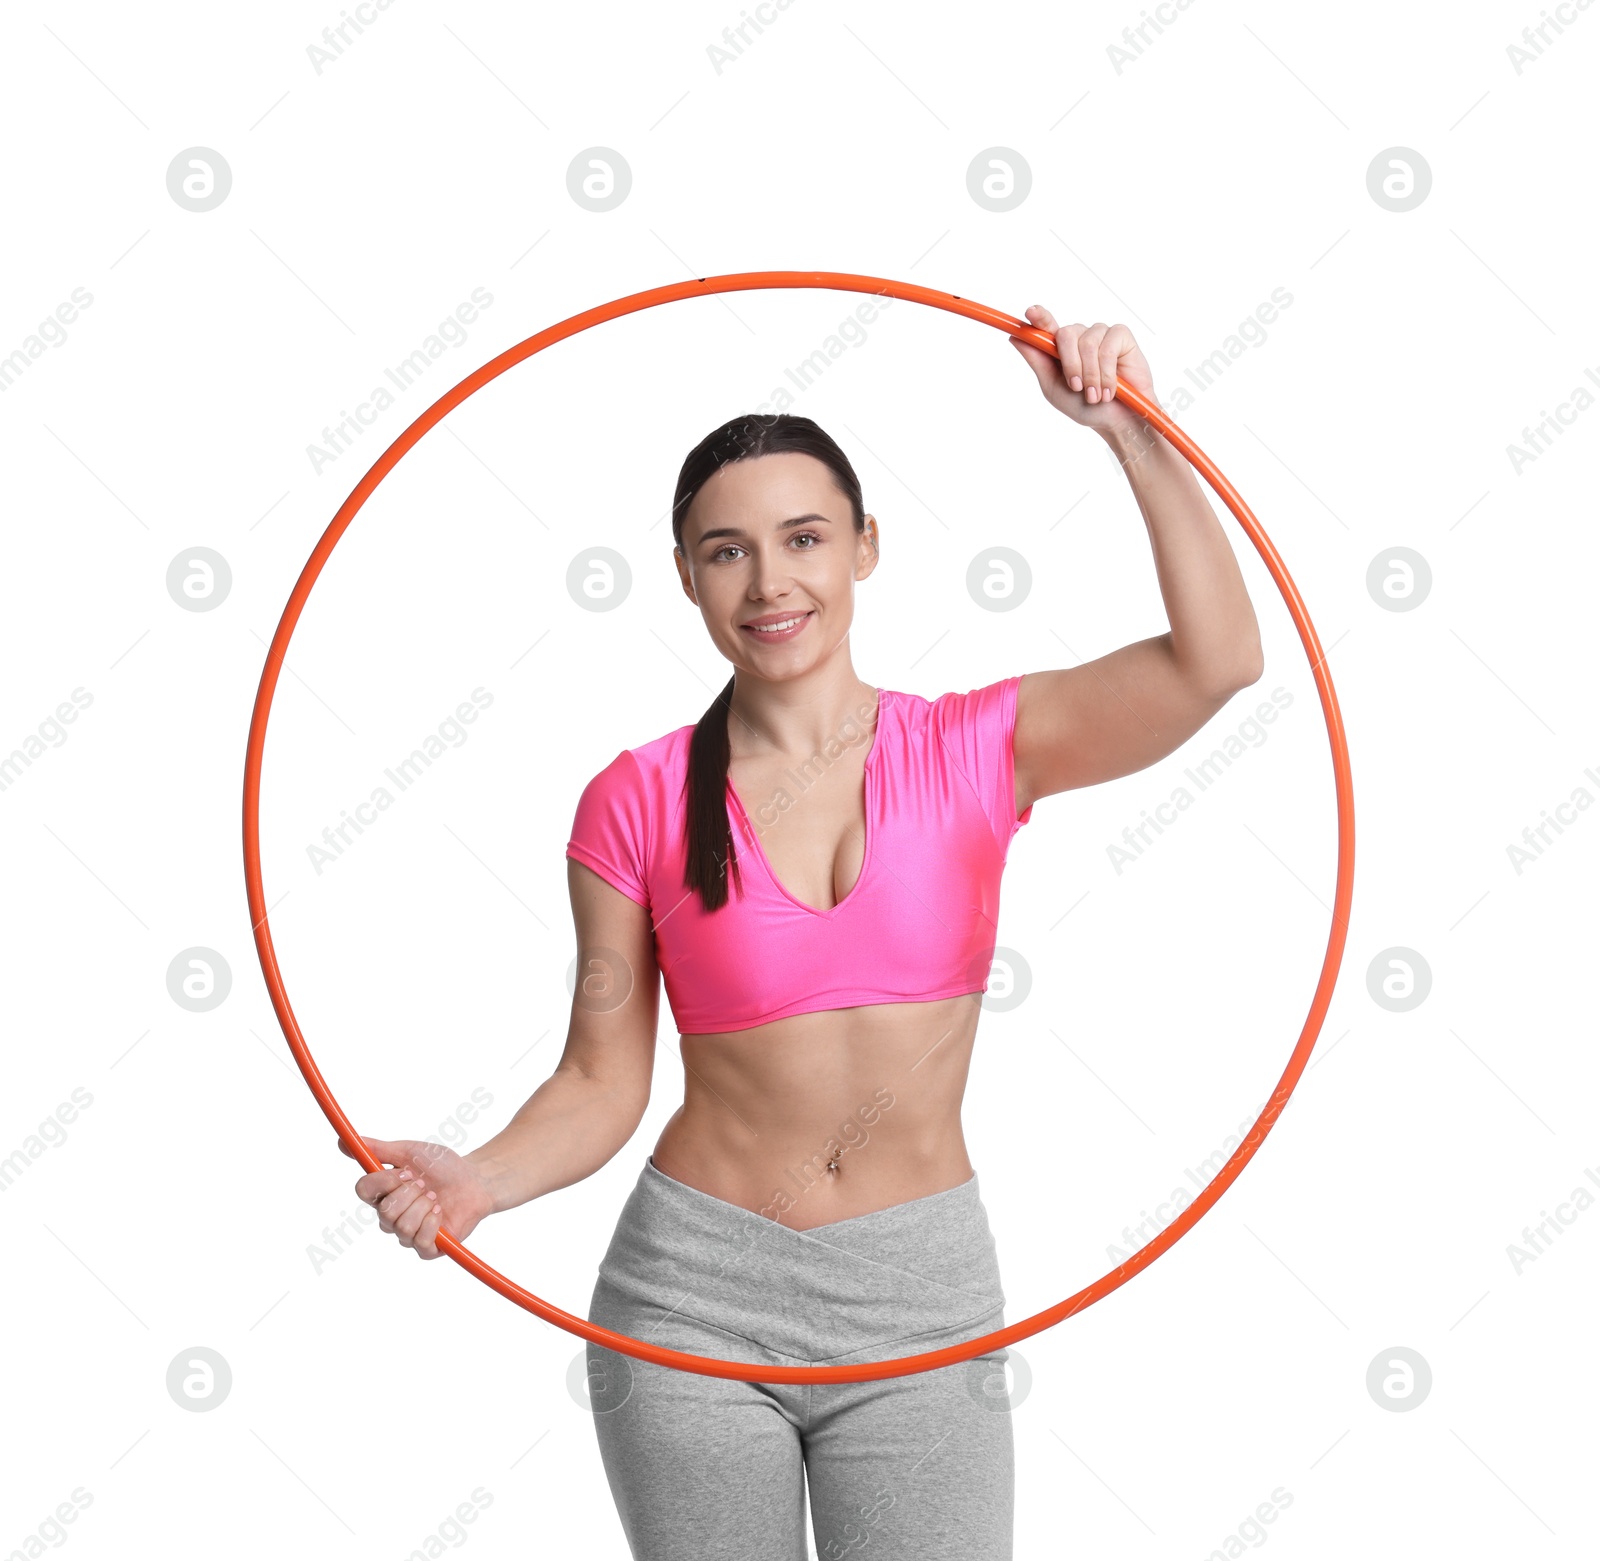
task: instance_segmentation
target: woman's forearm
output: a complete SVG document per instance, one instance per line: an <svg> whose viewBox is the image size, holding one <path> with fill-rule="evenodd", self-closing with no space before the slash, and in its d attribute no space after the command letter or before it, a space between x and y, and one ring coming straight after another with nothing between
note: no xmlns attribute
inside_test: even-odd
<svg viewBox="0 0 1600 1561"><path fill-rule="evenodd" d="M465 1156L483 1173L494 1199L494 1212L501 1212L586 1178L611 1160L636 1130L644 1112L638 1100L573 1068L558 1067L498 1134Z"/></svg>
<svg viewBox="0 0 1600 1561"><path fill-rule="evenodd" d="M1263 670L1259 627L1237 560L1193 470L1183 455L1153 428L1143 425L1101 431L1121 464L1149 532L1159 584L1170 625L1171 652L1179 665L1202 684L1226 688L1241 678L1252 683Z"/></svg>

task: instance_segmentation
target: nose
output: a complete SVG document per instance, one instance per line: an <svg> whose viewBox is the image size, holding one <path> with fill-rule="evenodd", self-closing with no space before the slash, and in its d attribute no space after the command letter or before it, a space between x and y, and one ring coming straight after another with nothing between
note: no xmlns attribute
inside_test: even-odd
<svg viewBox="0 0 1600 1561"><path fill-rule="evenodd" d="M780 602L793 589L792 572L782 548L759 548L752 555L752 570L750 592L752 599L764 602Z"/></svg>

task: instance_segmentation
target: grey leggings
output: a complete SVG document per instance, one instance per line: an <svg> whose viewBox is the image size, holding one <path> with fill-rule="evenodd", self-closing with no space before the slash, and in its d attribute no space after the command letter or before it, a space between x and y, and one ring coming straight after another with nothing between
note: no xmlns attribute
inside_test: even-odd
<svg viewBox="0 0 1600 1561"><path fill-rule="evenodd" d="M1007 1349L919 1374L863 1383L766 1385L686 1373L590 1345L590 1401L606 1474L634 1561L806 1561L804 1505L808 1488L817 1555L829 1561L863 1551L863 1561L1011 1561L1014 1442L1003 1378ZM1004 1327L1004 1305L993 1240L975 1176L960 1186L855 1218L798 1231L676 1181L647 1160L601 1264L588 1320L649 1343L742 1363L798 1365L859 1363L930 1351Z"/></svg>

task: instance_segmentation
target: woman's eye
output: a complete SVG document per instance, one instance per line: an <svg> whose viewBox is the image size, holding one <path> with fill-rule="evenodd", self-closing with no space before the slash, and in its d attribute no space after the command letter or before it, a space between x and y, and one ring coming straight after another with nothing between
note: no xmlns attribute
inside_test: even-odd
<svg viewBox="0 0 1600 1561"><path fill-rule="evenodd" d="M742 551L737 544L724 544L711 555L713 562L723 561L725 555L729 553L735 553ZM808 532L797 533L791 541L807 540L813 544L820 544L821 540L820 534ZM815 550L814 546L799 549L803 551Z"/></svg>

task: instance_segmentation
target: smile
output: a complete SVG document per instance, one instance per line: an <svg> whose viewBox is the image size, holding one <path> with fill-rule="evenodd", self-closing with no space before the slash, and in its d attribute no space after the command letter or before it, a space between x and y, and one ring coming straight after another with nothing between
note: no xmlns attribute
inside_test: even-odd
<svg viewBox="0 0 1600 1561"><path fill-rule="evenodd" d="M782 640L799 632L814 614L814 609L777 622L769 624L744 624L740 626L743 631L764 638Z"/></svg>

